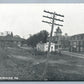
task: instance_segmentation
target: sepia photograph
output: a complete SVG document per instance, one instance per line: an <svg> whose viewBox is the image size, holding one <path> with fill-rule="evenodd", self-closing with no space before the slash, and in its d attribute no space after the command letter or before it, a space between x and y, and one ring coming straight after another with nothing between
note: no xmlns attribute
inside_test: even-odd
<svg viewBox="0 0 84 84"><path fill-rule="evenodd" d="M67 3L44 3L46 4L40 3L24 3L26 4L20 3L15 4L11 3L10 4L5 3L1 4L0 2L0 81L84 81L84 4L82 3Z"/></svg>

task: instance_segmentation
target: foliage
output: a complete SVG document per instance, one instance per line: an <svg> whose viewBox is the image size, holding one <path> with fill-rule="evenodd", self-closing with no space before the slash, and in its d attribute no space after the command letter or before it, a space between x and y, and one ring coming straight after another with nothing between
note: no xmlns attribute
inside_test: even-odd
<svg viewBox="0 0 84 84"><path fill-rule="evenodd" d="M29 36L31 37L27 39L27 44L30 46L35 47L37 43L42 42L42 43L46 43L48 35L48 32L45 30L40 31L39 33L32 35L34 36Z"/></svg>
<svg viewBox="0 0 84 84"><path fill-rule="evenodd" d="M22 39L21 43L22 47L24 44L28 44L27 43L26 39Z"/></svg>

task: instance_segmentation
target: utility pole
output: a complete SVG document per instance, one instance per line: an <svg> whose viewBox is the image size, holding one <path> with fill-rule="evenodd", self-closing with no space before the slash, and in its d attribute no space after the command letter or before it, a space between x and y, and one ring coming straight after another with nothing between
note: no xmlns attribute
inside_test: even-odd
<svg viewBox="0 0 84 84"><path fill-rule="evenodd" d="M52 20L52 22L44 21L44 20L41 22L47 23L52 25L51 28L50 39L49 40L48 51L46 60L45 65L44 71L42 77L45 81L44 76L45 76L48 65L49 56L50 52L49 54L50 51L51 41L54 27L54 25L60 26L64 26L60 24L56 24L55 21L56 20L57 21L64 22L64 21L60 19L56 19L55 16L64 17L64 15L61 15L54 12L51 12L44 10L44 12L49 14L53 15L53 17L45 16L43 14L43 17L47 18Z"/></svg>

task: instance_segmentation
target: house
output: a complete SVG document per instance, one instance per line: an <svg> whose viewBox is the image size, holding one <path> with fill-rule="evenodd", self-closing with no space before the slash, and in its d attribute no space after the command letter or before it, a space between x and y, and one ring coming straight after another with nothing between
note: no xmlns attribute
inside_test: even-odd
<svg viewBox="0 0 84 84"><path fill-rule="evenodd" d="M76 34L78 35L74 35L70 37L70 51L77 52L84 52L84 34Z"/></svg>
<svg viewBox="0 0 84 84"><path fill-rule="evenodd" d="M36 45L36 49L39 51L46 52L48 51L49 42L45 43L39 43ZM50 50L50 52L54 52L55 50L55 43L51 43Z"/></svg>

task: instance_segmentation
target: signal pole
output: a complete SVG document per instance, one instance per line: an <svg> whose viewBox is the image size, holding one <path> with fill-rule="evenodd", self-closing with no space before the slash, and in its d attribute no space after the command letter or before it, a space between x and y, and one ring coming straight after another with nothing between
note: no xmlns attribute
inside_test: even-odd
<svg viewBox="0 0 84 84"><path fill-rule="evenodd" d="M50 52L49 54L50 51L51 41L54 27L54 25L60 26L64 26L60 24L56 24L55 21L56 20L56 21L65 22L62 20L54 18L56 17L54 16L64 17L64 15L61 15L54 12L51 12L44 10L44 12L49 14L53 15L53 17L45 16L43 14L43 17L50 19L52 19L52 22L44 21L44 20L41 22L47 23L52 25L51 28L50 39L49 40L48 51L46 60L44 70L42 77L45 81L44 76L45 76L48 65L49 56Z"/></svg>

